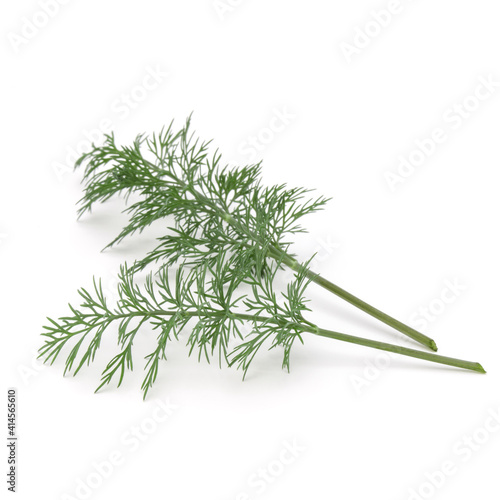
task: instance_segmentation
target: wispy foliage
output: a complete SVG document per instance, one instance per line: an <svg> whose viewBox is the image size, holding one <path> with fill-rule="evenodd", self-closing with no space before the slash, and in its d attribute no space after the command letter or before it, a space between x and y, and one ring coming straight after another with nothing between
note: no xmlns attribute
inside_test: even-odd
<svg viewBox="0 0 500 500"><path fill-rule="evenodd" d="M269 349L282 346L284 350L283 366L289 369L291 345L308 327L301 315L307 309L304 294L307 282L299 273L289 284L285 293L277 296L274 283L278 265L273 265L270 270L257 278L242 270L234 272L234 260L229 256L220 253L214 264L206 262L195 267L180 266L173 277L169 275L169 268L165 266L154 276L148 273L145 285L140 288L134 281L134 273L124 265L120 270L118 287L118 300L116 304L108 305L100 282L94 281L93 290L80 289L79 294L83 300L78 308L70 305L70 314L44 327L45 344L40 350L40 357L52 364L64 347L71 349L66 360L65 373L78 373L83 366L92 362L100 345L103 334L113 323L117 323L119 352L106 366L98 390L116 377L120 386L126 371L133 368L133 342L145 324L157 332L157 345L146 358L146 374L142 386L144 398L156 379L160 361L165 358L167 345L172 339L178 339L181 332L186 331L189 354L196 353L199 360L217 357L220 365L238 365L246 372L257 351L269 340ZM252 292L247 296L239 286L243 282ZM229 347L232 340L237 343L234 349Z"/></svg>
<svg viewBox="0 0 500 500"><path fill-rule="evenodd" d="M261 183L261 164L235 168L223 166L218 152L209 153L210 143L201 141L191 133L189 120L175 133L172 125L149 137L140 134L131 146L118 146L113 135L107 136L102 146L95 146L78 160L77 167L83 167L84 195L80 201L79 216L89 213L95 205L118 195L139 197L125 209L129 222L108 246L112 246L159 220L171 221L154 249L131 266L123 265L119 276L117 304L108 304L99 281L94 281L93 290L79 290L82 301L78 307L71 306L69 315L49 322L44 328L45 343L40 350L40 357L52 364L64 349L68 349L64 372L75 374L95 359L104 335L113 324L117 326L119 351L105 367L98 390L116 378L121 385L126 371L133 369L133 347L138 335L148 327L157 333L157 343L146 359L142 389L145 398L156 379L161 360L165 359L169 343L184 334L190 354L197 353L198 359L217 357L220 364L235 365L246 373L257 352L264 346L283 348L283 367L289 369L291 348L296 340L309 333L472 370L484 371L480 365L322 329L304 318L306 307L305 291L309 282L313 281L389 325L434 349L434 341L362 301L310 270L309 263L300 264L291 253L289 237L304 230L300 222L301 217L323 208L327 200L322 197L310 199L306 188L287 188L284 184L265 188ZM281 294L275 277L284 264L294 270L294 277ZM144 287L137 286L137 274L155 262L158 266L148 274ZM178 267L173 279L168 275L174 265Z"/></svg>
<svg viewBox="0 0 500 500"><path fill-rule="evenodd" d="M117 145L113 135L107 136L104 146L95 147L78 161L78 165L84 165L84 195L80 202L80 216L91 210L95 203L105 201L118 193L127 196L134 192L141 198L125 209L130 221L109 245L110 247L135 232L140 232L155 221L171 216L175 222L166 235L160 238L156 248L135 264L138 269L154 262L171 265L180 261L195 264L207 260L214 262L221 252L228 252L235 256L241 255L245 258L250 247L257 257L263 258L257 263L264 268L268 257L280 258L289 245L288 236L304 231L299 219L322 208L327 200L323 197L308 199L309 190L302 188L288 188L284 185L265 187L260 184L261 164L232 168L222 165L220 153L209 154L209 143L198 140L190 131L190 118L183 127L175 133L172 125L148 138L140 135L131 147Z"/></svg>

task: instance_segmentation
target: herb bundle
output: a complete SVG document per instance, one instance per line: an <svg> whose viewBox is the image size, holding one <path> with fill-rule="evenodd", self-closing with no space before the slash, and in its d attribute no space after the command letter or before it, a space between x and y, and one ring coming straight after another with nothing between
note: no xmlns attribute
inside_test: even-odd
<svg viewBox="0 0 500 500"><path fill-rule="evenodd" d="M289 368L291 348L296 339L302 342L304 335L317 335L484 373L480 364L323 329L304 318L308 311L305 291L312 281L432 350L438 350L433 340L359 299L311 270L308 262L300 263L290 251L290 236L304 231L299 219L322 208L328 200L322 197L310 200L307 189L261 185L261 164L236 168L222 167L220 153L209 154L210 142L199 141L191 132L189 118L180 130L174 131L173 124L149 137L139 135L131 146L118 146L113 135L108 135L103 146L95 146L77 161L77 167L84 166L84 195L80 201L79 216L89 212L96 203L103 202L116 195L139 195L139 199L125 209L129 222L108 246L113 246L128 236L141 232L157 220L174 220L166 235L158 238L157 247L130 266L123 265L119 275L117 304L109 306L99 281L95 281L92 293L82 288L79 292L83 301L78 309L70 305L70 315L49 322L44 328L45 343L40 350L40 357L52 364L66 345L73 345L66 360L65 372L76 373L94 359L104 333L112 324L117 323L119 352L106 366L98 390L117 376L120 386L126 370L133 368L132 350L135 337L148 322L157 333L157 347L146 357L146 375L142 385L144 398L156 379L160 361L165 358L167 342L178 338L182 330L190 330L187 339L190 354L197 350L199 359L218 355L219 364L236 365L246 372L257 351L266 343L271 348L281 347L284 351L283 366ZM276 276L285 265L295 272L284 293L277 292ZM156 263L156 271L147 275L144 287L137 286L136 274Z"/></svg>

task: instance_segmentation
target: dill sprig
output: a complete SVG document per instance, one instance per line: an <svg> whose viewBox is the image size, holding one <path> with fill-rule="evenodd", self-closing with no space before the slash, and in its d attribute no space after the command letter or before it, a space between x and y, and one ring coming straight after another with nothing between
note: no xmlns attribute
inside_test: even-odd
<svg viewBox="0 0 500 500"><path fill-rule="evenodd" d="M294 270L303 272L312 281L395 329L433 350L438 350L434 340L372 306L306 267L305 269L289 251L291 243L287 238L304 230L299 221L302 217L322 209L329 199L322 197L308 199L309 190L304 188L287 188L285 184L269 187L261 185L261 163L240 168L230 168L221 164L221 155L216 151L212 156L209 152L210 142L202 141L190 132L191 116L182 128L175 132L172 123L160 132L149 137L140 134L131 146L118 146L112 134L106 137L104 145L95 147L77 161L77 166L84 165L84 195L80 201L79 216L90 211L95 203L105 201L117 194L128 196L134 192L141 198L125 209L130 221L108 246L112 246L135 232L140 232L155 221L171 216L175 222L168 234L160 238L157 247L136 263L137 270L160 261L165 265L171 265L181 260L195 265L205 260L214 261L220 252L229 251L237 255L250 246L263 256L262 266L266 267L268 259L273 259Z"/></svg>
<svg viewBox="0 0 500 500"><path fill-rule="evenodd" d="M92 293L83 288L78 291L83 300L78 309L70 305L71 315L62 317L57 321L49 319L50 324L44 327L45 342L38 355L46 362L53 363L65 346L72 346L66 360L64 373L78 374L82 367L94 361L104 333L114 322L117 326L119 351L106 365L96 392L116 378L120 387L126 371L133 369L133 345L137 335L147 323L157 334L155 347L146 357L145 375L141 388L145 399L157 377L160 361L165 360L168 342L178 340L184 329L189 331L186 341L190 354L197 352L198 360L204 358L209 362L215 355L219 362L242 369L245 376L257 352L265 345L272 349L280 346L283 350L282 368L290 369L290 350L297 339L303 344L303 334L312 334L484 373L480 364L456 359L323 329L306 319L304 315L309 309L304 295L310 281L303 272L296 273L283 292L278 294L275 282L280 263L272 264L260 275L249 272L256 263L250 251L246 255L246 267L234 272L235 257L220 253L214 265L206 262L192 268L182 264L171 278L168 266L163 266L155 276L148 274L144 286L140 287L134 281L135 273L124 264L121 268L117 287L118 299L115 305L109 305L100 281L94 280ZM242 283L251 290L246 293L241 290Z"/></svg>
<svg viewBox="0 0 500 500"><path fill-rule="evenodd" d="M140 194L139 200L125 208L130 221L108 246L114 245L127 236L142 231L156 220L172 218L174 222L152 251L129 267L125 264L121 267L118 279L116 304L108 304L100 281L94 280L93 290L79 289L80 307L70 306L70 314L55 320L49 318L43 333L45 341L38 354L46 362L53 363L65 348L69 349L63 372L76 374L94 360L105 332L116 325L119 351L105 367L97 391L117 377L120 386L127 370L133 370L133 345L139 332L149 329L157 332L156 345L147 356L142 391L145 398L156 379L161 360L165 359L168 344L186 332L189 355L196 351L199 359L217 357L220 365L237 366L246 374L257 352L264 346L283 349L283 367L289 370L291 348L296 340L302 342L305 334L316 335L484 373L480 364L324 329L304 317L310 311L304 294L310 282L315 282L427 346L435 348L433 341L366 304L310 270L309 261L300 264L290 252L289 236L304 231L298 219L322 208L328 200L322 197L308 200L305 188L290 189L283 185L264 188L260 181L260 163L237 169L221 166L219 153L208 155L209 143L197 140L189 131L189 118L184 127L175 134L171 125L150 138L139 136L130 147L116 145L113 135L107 136L105 144L82 156L76 166L84 164L84 195L80 202L79 216L90 211L96 202L103 202L115 195ZM276 277L284 265L295 271L285 289L281 291ZM154 273L147 274L144 286L137 285L137 275L153 263L160 263Z"/></svg>
<svg viewBox="0 0 500 500"><path fill-rule="evenodd" d="M311 328L311 324L305 321L302 315L307 309L304 294L307 283L305 276L297 274L280 296L276 294L274 282L279 266L275 265L257 277L242 267L235 273L235 257L220 253L214 265L207 262L193 268L183 264L177 270L173 280L166 265L154 276L149 272L142 288L133 282L135 274L125 264L121 267L117 284L118 298L116 304L110 306L103 292L101 282L95 280L92 292L80 288L79 294L83 300L78 309L70 305L71 315L62 317L57 321L49 319L50 324L44 327L45 344L40 350L40 357L52 364L66 345L73 345L65 363L64 373L77 374L83 366L94 361L104 333L113 323L117 323L120 352L107 364L97 391L118 376L118 387L122 382L126 370L133 368L132 348L136 336L146 322L158 332L156 348L146 357L146 374L142 386L144 398L156 379L160 360L165 358L167 343L175 338L191 323L187 343L190 355L197 350L199 361L203 357L209 362L214 355L218 356L219 364L236 365L246 373L256 353L269 340L271 349L281 345L284 350L283 367L289 369L291 348L294 341ZM241 293L239 286L243 282L250 290L249 294ZM253 256L247 252L247 267L254 266ZM241 342L233 349L229 347L232 339ZM248 323L252 328L248 333L241 327Z"/></svg>

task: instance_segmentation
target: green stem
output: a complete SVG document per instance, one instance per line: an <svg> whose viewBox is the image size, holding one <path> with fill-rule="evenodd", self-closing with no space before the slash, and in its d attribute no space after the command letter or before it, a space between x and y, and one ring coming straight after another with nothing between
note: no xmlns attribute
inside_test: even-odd
<svg viewBox="0 0 500 500"><path fill-rule="evenodd" d="M317 328L309 328L304 331L321 336L381 350L411 357L425 360L446 365L474 371L481 373L487 373L480 363L474 362L443 356L437 354L421 351L387 343L372 340L323 329Z"/></svg>
<svg viewBox="0 0 500 500"><path fill-rule="evenodd" d="M410 357L482 373L487 373L480 363L468 361L413 349L393 344L378 341L320 328L306 320L302 323L295 323L291 325L302 331L316 335L376 349ZM231 313L234 318L245 321L272 323L283 327L283 323L275 319L263 316L240 313ZM148 316L153 317L172 316L178 313L174 311L153 310L141 312L113 315L113 319L119 319L129 316ZM187 311L182 314L188 318L198 317L202 315L197 311ZM219 313L223 316L228 313L222 311Z"/></svg>
<svg viewBox="0 0 500 500"><path fill-rule="evenodd" d="M302 265L295 259L284 251L270 245L268 254L278 262L281 262L293 270L304 272L308 279L363 311L382 322L434 351L438 350L436 343L433 339L419 332L413 328L390 316L374 307ZM216 203L197 190L189 187L186 183L171 174L166 174L185 189L189 189L192 195L202 202L206 207L210 207L229 224L258 243L262 244L261 238L257 235L253 234L249 229ZM155 171L160 169L152 163L147 162Z"/></svg>
<svg viewBox="0 0 500 500"><path fill-rule="evenodd" d="M437 351L437 346L434 340L421 333L409 326L390 316L367 303L350 293L302 265L292 257L285 253L283 260L284 264L296 271L302 271L312 281L332 293L391 327L435 351Z"/></svg>

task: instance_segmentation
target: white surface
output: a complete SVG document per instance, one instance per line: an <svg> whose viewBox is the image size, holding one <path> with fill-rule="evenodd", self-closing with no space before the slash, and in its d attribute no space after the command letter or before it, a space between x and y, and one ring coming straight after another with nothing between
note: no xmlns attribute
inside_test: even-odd
<svg viewBox="0 0 500 500"><path fill-rule="evenodd" d="M500 426L487 416L500 411L499 386L498 286L500 275L498 256L500 86L461 122L448 110L474 93L482 78L500 81L498 1L401 1L399 12L349 64L341 49L379 11L396 3L361 1L221 1L231 9L219 16L211 1L114 1L67 2L33 38L14 51L13 36L41 9L36 1L11 2L2 6L2 162L0 183L2 386L19 388L19 499L83 498L75 486L94 472L93 465L121 452L122 461L89 498L147 498L266 499L446 499L493 498L499 497ZM419 307L432 305L440 311L423 329L437 341L442 354L480 361L489 373L485 377L405 358L380 357L375 350L314 338L294 350L290 375L280 370L280 353L261 353L244 384L240 372L197 363L180 343L161 367L159 379L145 404L140 400L141 369L127 376L124 386L93 395L107 352L76 378L63 378L61 365L28 370L41 343L39 334L46 317L64 315L78 288L100 275L111 288L119 264L143 251L137 239L130 240L114 251L99 252L121 226L120 203L111 203L77 224L74 206L81 194L78 177L63 168L68 147L74 148L104 119L110 120L121 143L138 133L154 131L173 118L181 121L194 110L194 126L204 138L214 138L228 162L246 163L249 153L246 138L268 126L277 109L295 115L263 150L265 180L319 188L320 193L334 197L327 210L306 220L310 233L295 248L304 259L317 250L323 275L403 321L417 321ZM394 342L404 337L312 285L309 289L316 318L325 327ZM409 156L417 139L430 138L435 128L442 128L447 140L393 192L383 175L397 168L399 155ZM170 75L147 80L147 97L132 110L121 101L155 68ZM179 407L165 422L157 424L150 418L162 416L155 399L168 400ZM137 446L130 433L140 425L152 433ZM269 466L276 476L271 483L257 481L255 474ZM438 303L448 280L459 282L461 290L444 292L449 304ZM284 441L305 448L295 456L285 451ZM451 461L452 475L436 474ZM391 365L383 370L372 369L377 362ZM432 475L443 485L428 487ZM280 455L290 464L279 466ZM364 379L361 392L354 386Z"/></svg>

